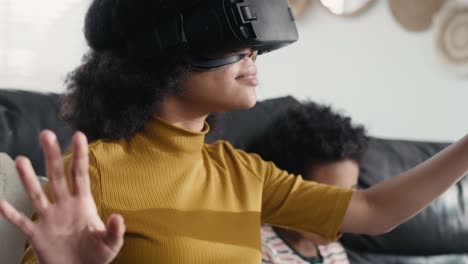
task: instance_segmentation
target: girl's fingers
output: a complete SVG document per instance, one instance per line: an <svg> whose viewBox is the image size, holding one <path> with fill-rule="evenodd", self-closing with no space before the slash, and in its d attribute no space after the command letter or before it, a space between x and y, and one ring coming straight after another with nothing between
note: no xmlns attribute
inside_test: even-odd
<svg viewBox="0 0 468 264"><path fill-rule="evenodd" d="M56 202L60 202L61 200L65 199L70 196L65 176L64 170L64 166L62 158L61 150L59 145L55 134L52 131L46 130L41 133L40 138L41 145L42 145L45 158L47 177L48 175L50 188Z"/></svg>
<svg viewBox="0 0 468 264"><path fill-rule="evenodd" d="M72 157L71 172L72 178L73 188L75 195L91 195L90 187L89 172L88 173L89 166L88 145L87 140L84 134L80 132L76 132L72 139Z"/></svg>
<svg viewBox="0 0 468 264"><path fill-rule="evenodd" d="M39 216L43 215L49 204L48 198L44 193L41 185L33 168L29 159L20 156L16 160L16 167L20 176L23 186L35 210Z"/></svg>
<svg viewBox="0 0 468 264"><path fill-rule="evenodd" d="M115 251L119 251L123 244L124 239L125 227L123 216L115 214L113 214L108 218L107 225L107 231L105 235L104 240L105 244L112 250Z"/></svg>
<svg viewBox="0 0 468 264"><path fill-rule="evenodd" d="M16 226L28 237L32 237L34 230L35 226L33 222L27 217L23 214L19 212L12 206L7 202L3 200L0 200L0 215L7 220L7 221Z"/></svg>

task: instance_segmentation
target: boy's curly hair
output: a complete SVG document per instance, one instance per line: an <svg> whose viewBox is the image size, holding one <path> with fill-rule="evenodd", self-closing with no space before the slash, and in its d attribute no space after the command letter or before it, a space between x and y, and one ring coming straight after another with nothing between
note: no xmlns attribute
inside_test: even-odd
<svg viewBox="0 0 468 264"><path fill-rule="evenodd" d="M344 116L332 111L331 107L319 105L312 102L304 102L304 103L290 107L286 112L276 119L267 131L268 132L255 140L249 147L249 151L257 153L264 159L268 161L272 161L280 168L286 170L291 173L304 175L311 166L348 159L354 160L359 163L367 147L368 141L365 130L363 126L354 126L351 122L351 118Z"/></svg>

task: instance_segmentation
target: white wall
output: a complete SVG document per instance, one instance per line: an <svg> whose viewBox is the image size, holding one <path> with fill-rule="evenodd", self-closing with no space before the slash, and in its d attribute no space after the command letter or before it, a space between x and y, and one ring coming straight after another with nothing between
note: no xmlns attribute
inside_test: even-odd
<svg viewBox="0 0 468 264"><path fill-rule="evenodd" d="M328 103L350 115L358 122L366 125L372 135L382 137L442 141L455 140L468 133L468 78L460 78L445 69L439 62L435 52L434 37L434 28L425 32L412 33L404 30L392 17L386 1L380 1L360 17L353 18L335 17L316 4L303 20L299 21L300 41L279 51L259 57L258 62L261 85L258 91L258 98L263 99L290 94L300 99L311 99L324 103Z"/></svg>
<svg viewBox="0 0 468 264"><path fill-rule="evenodd" d="M42 1L32 0L0 0L0 87L40 91L47 91L60 92L64 91L63 83L68 72L74 69L80 62L82 55L87 49L82 31L85 12L91 0L46 0Z"/></svg>
<svg viewBox="0 0 468 264"><path fill-rule="evenodd" d="M377 4L362 16L355 18L334 17L315 4L309 14L299 24L301 37L299 42L285 49L260 57L258 61L261 85L258 91L259 98L263 99L290 94L300 99L310 99L330 104L350 115L358 122L365 124L372 135L384 137L441 141L455 140L468 132L468 79L460 79L444 69L438 61L434 51L433 30L421 33L410 33L401 28L391 16L386 1L378 0ZM0 0L0 87L7 87L45 91L62 92L65 75L79 63L81 56L86 49L81 31L84 13L90 0L48 0L44 1L26 0ZM37 17L52 15L51 21L41 26ZM5 27L5 21L14 21L13 27Z"/></svg>

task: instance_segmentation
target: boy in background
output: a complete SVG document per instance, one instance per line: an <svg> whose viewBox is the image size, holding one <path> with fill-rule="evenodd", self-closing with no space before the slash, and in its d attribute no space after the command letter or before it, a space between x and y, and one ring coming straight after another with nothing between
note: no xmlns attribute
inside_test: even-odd
<svg viewBox="0 0 468 264"><path fill-rule="evenodd" d="M291 107L273 123L268 132L260 137L250 146L249 150L258 153L264 160L273 162L280 168L296 175L301 175L306 180L348 188L356 188L358 180L360 161L367 147L368 139L365 130L362 126L353 126L350 118L336 113L329 107L320 105L310 102L307 102ZM290 230L269 226L262 226L262 236L263 264L300 264L313 263L336 264L349 263L345 250L339 242L331 243L314 234Z"/></svg>

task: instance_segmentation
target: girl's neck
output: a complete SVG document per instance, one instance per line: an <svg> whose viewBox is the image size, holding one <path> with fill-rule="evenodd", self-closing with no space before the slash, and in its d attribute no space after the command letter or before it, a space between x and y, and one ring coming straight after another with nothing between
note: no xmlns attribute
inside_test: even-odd
<svg viewBox="0 0 468 264"><path fill-rule="evenodd" d="M157 116L178 127L189 130L194 131L200 131L203 129L205 120L209 113L207 113L200 111L181 101L178 97L168 96L161 102Z"/></svg>

